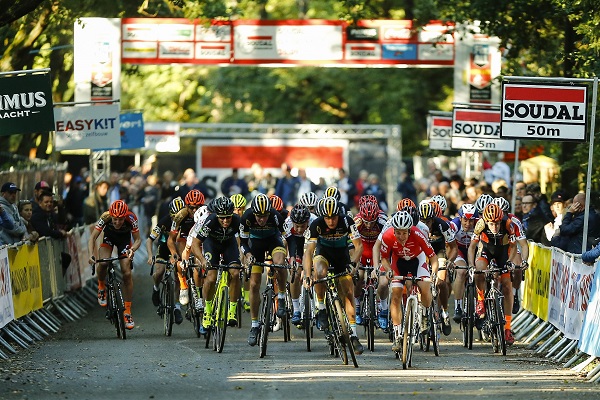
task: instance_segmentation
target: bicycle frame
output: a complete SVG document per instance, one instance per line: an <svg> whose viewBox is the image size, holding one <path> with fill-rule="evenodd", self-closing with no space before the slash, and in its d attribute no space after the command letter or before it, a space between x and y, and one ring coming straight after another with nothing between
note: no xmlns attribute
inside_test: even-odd
<svg viewBox="0 0 600 400"><path fill-rule="evenodd" d="M115 265L116 261L126 258L125 256L119 256L117 257L110 257L96 260L96 264L103 263L107 263L107 276L106 283L107 303L106 318L110 320L111 324L115 325L117 337L126 340L126 331L124 317L124 302L121 285L116 276ZM92 275L95 275L95 264L92 264Z"/></svg>
<svg viewBox="0 0 600 400"><path fill-rule="evenodd" d="M367 335L368 349L374 352L374 340L375 326L377 319L377 310L375 302L376 290L377 292L378 279L371 276L372 271L376 269L372 266L369 265L365 266L360 266L358 269L364 271L364 282L362 299L360 312L363 320L363 324Z"/></svg>
<svg viewBox="0 0 600 400"><path fill-rule="evenodd" d="M160 304L157 310L158 315L163 318L164 332L166 336L172 336L172 329L174 321L175 297L174 293L175 289L174 277L175 265L166 260L158 259L154 259L151 271L151 275L155 264L161 264L166 266L160 284Z"/></svg>
<svg viewBox="0 0 600 400"><path fill-rule="evenodd" d="M411 275L407 276L393 276L392 281L404 281L402 282L410 281L412 284L404 306L401 329L402 329L402 361L403 369L407 369L407 367L412 366L412 351L414 343L417 341L420 334L420 326L423 314L423 307L419 298L420 291L417 282L424 280ZM395 356L399 357L398 352Z"/></svg>

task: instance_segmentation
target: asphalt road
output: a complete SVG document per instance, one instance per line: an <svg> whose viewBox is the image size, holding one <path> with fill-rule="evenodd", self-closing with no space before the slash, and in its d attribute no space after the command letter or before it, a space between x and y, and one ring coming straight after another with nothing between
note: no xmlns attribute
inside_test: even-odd
<svg viewBox="0 0 600 400"><path fill-rule="evenodd" d="M490 344L475 343L472 352L463 348L459 340L460 333L455 326L452 334L442 340L440 357L415 349L412 368L405 371L390 349L391 344L382 332L378 332L374 352L367 351L358 358L359 368L342 365L338 358L331 357L321 332L316 331L311 352L307 352L302 332L293 327L292 342L284 343L282 331L269 335L268 355L260 360L257 347L250 347L246 341L249 325L249 314L244 314L243 329L229 328L224 351L220 354L204 347L204 340L195 337L191 323L186 320L174 328L172 337L164 337L162 323L150 302L151 286L147 265L138 265L135 269L135 292L132 310L136 325L125 341L116 338L115 332L99 306L89 309L89 314L77 322L64 324L60 332L26 350L21 350L8 361L0 361L0 399L179 399L188 398L282 399L311 398L316 399L357 398L365 396L372 398L395 398L400 395L431 399L497 398L544 399L600 398L600 386L588 383L569 370L534 355L518 343L510 348L506 357L493 353Z"/></svg>

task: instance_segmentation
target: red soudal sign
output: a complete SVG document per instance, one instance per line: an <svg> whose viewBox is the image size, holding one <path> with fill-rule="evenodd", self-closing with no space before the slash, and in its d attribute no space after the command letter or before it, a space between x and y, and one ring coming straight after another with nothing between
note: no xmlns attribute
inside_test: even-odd
<svg viewBox="0 0 600 400"><path fill-rule="evenodd" d="M514 140L509 140L501 139L500 134L500 110L459 109L455 108L453 112L452 135L452 149L461 150L478 150L511 152L514 151L515 145Z"/></svg>
<svg viewBox="0 0 600 400"><path fill-rule="evenodd" d="M428 126L429 148L437 150L451 150L452 122L452 116L450 112L449 115L445 116L435 115L428 115Z"/></svg>
<svg viewBox="0 0 600 400"><path fill-rule="evenodd" d="M501 121L503 138L567 140L585 141L586 137L587 109L587 86L571 86L518 84L503 82L502 116Z"/></svg>

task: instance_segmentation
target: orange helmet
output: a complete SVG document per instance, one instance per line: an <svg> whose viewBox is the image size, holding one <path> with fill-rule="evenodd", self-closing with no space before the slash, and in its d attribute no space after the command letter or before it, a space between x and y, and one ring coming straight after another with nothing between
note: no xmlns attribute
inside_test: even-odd
<svg viewBox="0 0 600 400"><path fill-rule="evenodd" d="M397 204L397 211L401 211L402 210L406 208L404 207L411 207L416 208L416 206L414 202L409 198L404 198L400 200L399 200Z"/></svg>
<svg viewBox="0 0 600 400"><path fill-rule="evenodd" d="M192 189L185 197L185 202L187 206L191 206L198 207L204 205L205 201L205 197L204 196L199 190L195 189Z"/></svg>
<svg viewBox="0 0 600 400"><path fill-rule="evenodd" d="M269 198L270 201L272 206L275 210L280 211L283 209L283 203L282 199L278 196L274 195L270 195Z"/></svg>
<svg viewBox="0 0 600 400"><path fill-rule="evenodd" d="M120 218L125 217L125 216L129 210L127 204L122 200L116 200L110 205L109 209L109 213L111 217Z"/></svg>
<svg viewBox="0 0 600 400"><path fill-rule="evenodd" d="M431 206L433 207L434 211L436 217L440 217L443 215L443 211L442 208L439 203L438 203L434 201L430 201Z"/></svg>
<svg viewBox="0 0 600 400"><path fill-rule="evenodd" d="M499 205L492 203L490 203L484 208L482 216L485 222L497 222L502 220L504 214L502 210Z"/></svg>

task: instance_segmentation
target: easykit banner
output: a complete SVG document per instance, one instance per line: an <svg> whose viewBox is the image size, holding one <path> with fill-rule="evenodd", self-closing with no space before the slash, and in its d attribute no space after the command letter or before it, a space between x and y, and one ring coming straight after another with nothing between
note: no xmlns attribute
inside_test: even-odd
<svg viewBox="0 0 600 400"><path fill-rule="evenodd" d="M0 135L23 134L44 131L52 131L54 127L54 119L52 97L52 85L49 71L36 73L32 71L18 71L20 75L0 74Z"/></svg>
<svg viewBox="0 0 600 400"><path fill-rule="evenodd" d="M9 252L9 261L11 281L15 318L17 319L43 307L43 302L40 264L39 260L38 245L35 245L23 245L16 251L12 249Z"/></svg>
<svg viewBox="0 0 600 400"><path fill-rule="evenodd" d="M55 118L55 147L57 151L65 150L86 149L90 149L121 148L119 106L115 104L111 105L100 105L68 107L59 107L54 110Z"/></svg>
<svg viewBox="0 0 600 400"><path fill-rule="evenodd" d="M0 249L0 328L4 327L8 323L14 319L14 311L12 295L11 283L9 265L8 252L6 247Z"/></svg>

